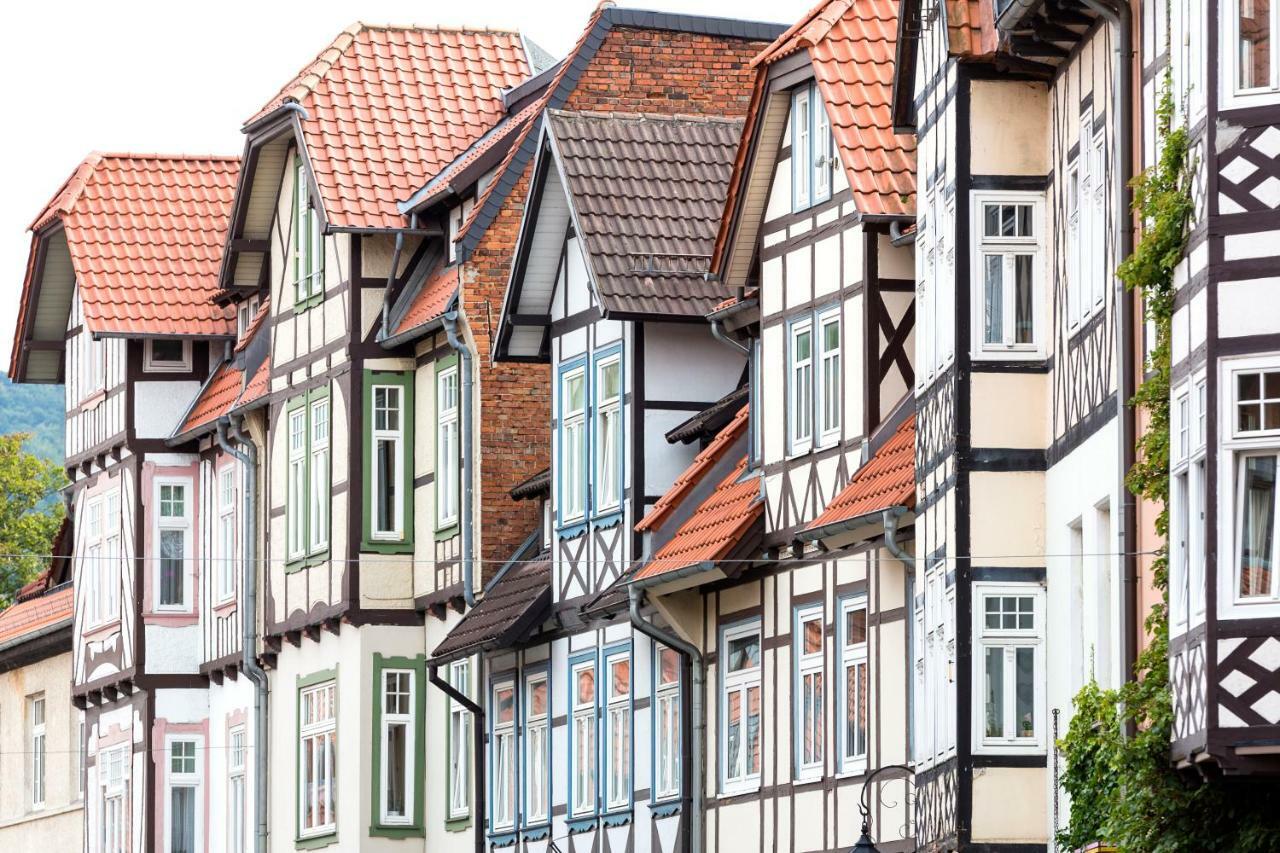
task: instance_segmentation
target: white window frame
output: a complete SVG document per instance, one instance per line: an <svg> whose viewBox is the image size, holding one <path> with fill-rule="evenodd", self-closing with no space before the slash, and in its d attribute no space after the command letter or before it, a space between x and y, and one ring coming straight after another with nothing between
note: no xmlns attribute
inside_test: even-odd
<svg viewBox="0 0 1280 853"><path fill-rule="evenodd" d="M124 853L124 847L130 816L126 807L130 757L127 744L100 751L98 755L98 777L101 797L100 848L103 853Z"/></svg>
<svg viewBox="0 0 1280 853"><path fill-rule="evenodd" d="M602 397L594 400L592 454L594 458L592 499L594 515L603 515L619 511L622 505L623 479L623 448L622 401L624 394L624 380L620 350L613 350L595 358L593 366L593 393L601 392L604 386L603 373L607 368L615 367L618 373L616 395L607 399ZM606 449L605 432L605 418L610 418L614 433L614 447Z"/></svg>
<svg viewBox="0 0 1280 853"><path fill-rule="evenodd" d="M166 761L163 838L163 850L174 853L172 844L173 818L172 797L175 789L190 789L193 807L192 844L193 853L203 848L203 816L201 787L202 783L202 739L197 736L184 734L166 736ZM189 759L191 763L191 770L175 770L176 761ZM178 756L176 747L180 744L190 748L190 755Z"/></svg>
<svg viewBox="0 0 1280 853"><path fill-rule="evenodd" d="M659 802L679 797L682 791L682 681L683 659L677 650L655 642L653 651L654 669L653 729L655 738L654 757L654 801ZM674 657L677 668L673 679L665 680L662 662L667 653Z"/></svg>
<svg viewBox="0 0 1280 853"><path fill-rule="evenodd" d="M817 434L818 445L822 447L830 446L839 440L842 426L843 392L842 360L843 356L843 338L842 305L834 305L819 312L816 317L814 341L816 354L814 430ZM836 330L837 341L834 347L828 348L826 344L826 330L834 324ZM834 387L829 387L828 379L833 379ZM834 376L829 376L830 371L834 371Z"/></svg>
<svg viewBox="0 0 1280 853"><path fill-rule="evenodd" d="M216 551L218 587L217 602L224 603L234 599L236 591L236 569L239 563L237 556L237 490L235 481L239 466L228 464L216 470L217 514Z"/></svg>
<svg viewBox="0 0 1280 853"><path fill-rule="evenodd" d="M1171 635L1176 636L1202 621L1205 613L1205 579L1206 413L1207 399L1204 373L1200 372L1175 389L1171 410L1169 556L1169 618Z"/></svg>
<svg viewBox="0 0 1280 853"><path fill-rule="evenodd" d="M795 612L793 636L794 681L793 688L793 725L795 778L800 781L823 776L826 754L825 746L826 736L826 647L824 606L819 603L798 608ZM818 627L818 649L812 652L806 651L806 626L814 622ZM812 734L813 750L806 755L806 736Z"/></svg>
<svg viewBox="0 0 1280 853"><path fill-rule="evenodd" d="M799 211L811 206L812 200L813 160L812 153L812 89L807 85L798 89L793 96L791 124L792 125L791 144L793 210Z"/></svg>
<svg viewBox="0 0 1280 853"><path fill-rule="evenodd" d="M492 687L492 702L493 714L491 744L493 772L490 794L490 832L509 832L515 829L517 821L517 766L518 762L517 739L518 698L515 680L509 676L494 680ZM500 719L498 697L502 691L509 691L511 696L511 715L509 720Z"/></svg>
<svg viewBox="0 0 1280 853"><path fill-rule="evenodd" d="M1240 0L1232 0L1219 10L1223 20L1221 54L1225 59L1222 76L1221 109L1228 109L1271 104L1280 99L1280 57L1277 53L1277 48L1280 44L1280 11L1274 3L1270 8L1269 41L1271 56L1268 85L1259 87L1243 88L1239 86L1241 66L1238 48Z"/></svg>
<svg viewBox="0 0 1280 853"><path fill-rule="evenodd" d="M465 706L450 697L448 709L450 730L449 753L449 801L447 805L447 816L449 820L465 819L470 816L470 795L472 716ZM471 695L470 677L471 665L469 658L449 663L449 683L459 692L467 696Z"/></svg>
<svg viewBox="0 0 1280 853"><path fill-rule="evenodd" d="M1067 327L1072 330L1081 324L1081 290L1083 286L1083 238L1087 230L1084 220L1089 216L1084 202L1085 190L1088 183L1089 158L1078 152L1068 165L1065 191L1067 212L1066 255Z"/></svg>
<svg viewBox="0 0 1280 853"><path fill-rule="evenodd" d="M1048 725L1045 696L1046 674L1046 619L1044 586L1031 583L995 584L997 583L973 583L973 629L974 633L973 676L973 754L1036 754L1044 752ZM1034 734L1024 739L1008 732L1016 730L1016 649L1032 648L1033 671L1031 678L1033 689ZM1001 737L986 736L986 656L989 649L1004 650L1002 692L1005 732ZM1032 600L1032 625L1031 629L987 628L985 620L987 598L1015 598Z"/></svg>
<svg viewBox="0 0 1280 853"><path fill-rule="evenodd" d="M456 364L437 372L436 379L437 419L436 442L437 494L436 517L436 528L441 530L456 524L459 519L459 489L460 477L458 448L460 439L459 424L460 401L459 388L459 369Z"/></svg>
<svg viewBox="0 0 1280 853"><path fill-rule="evenodd" d="M551 795L549 773L551 760L550 749L550 720L551 698L549 675L547 670L543 669L525 674L522 702L522 760L524 778L522 815L524 827L539 826L550 821ZM538 686L542 687L545 705L540 713L534 711L531 704Z"/></svg>
<svg viewBox="0 0 1280 853"><path fill-rule="evenodd" d="M751 666L732 672L728 671L728 651L733 640L754 636L763 659L763 638L760 619L752 620L722 629L721 660L722 669L719 719L721 732L719 754L721 792L727 795L759 790L761 782L761 769L757 768L753 773L749 768L749 738L750 692L752 688L758 691L762 718L764 702L761 665ZM740 694L742 736L739 741L742 774L733 777L729 775L730 764L728 726L730 696ZM757 724L757 736L760 741L760 764L763 765L763 719Z"/></svg>
<svg viewBox="0 0 1280 853"><path fill-rule="evenodd" d="M156 612L177 613L190 613L194 606L191 564L193 549L193 537L192 524L194 492L191 478L166 476L155 478L153 482L154 508L154 546L155 550L153 578L154 587L153 608ZM179 531L183 533L183 551L180 564L182 599L178 604L164 604L161 599L163 569L162 538L165 531ZM166 488L182 488L182 516L165 516L163 495Z"/></svg>
<svg viewBox="0 0 1280 853"><path fill-rule="evenodd" d="M292 235L294 267L294 305L305 304L309 300L322 294L324 290L325 251L324 238L319 216L312 203L306 166L300 152L295 152L294 175L294 187L297 216Z"/></svg>
<svg viewBox="0 0 1280 853"><path fill-rule="evenodd" d="M569 756L571 797L568 806L568 817L574 819L596 815L599 807L599 743L598 720L599 672L595 658L572 662L570 669L570 752ZM586 672L591 672L593 686L590 700L580 700L579 677ZM583 741L589 739L588 749L583 750Z"/></svg>
<svg viewBox="0 0 1280 853"><path fill-rule="evenodd" d="M860 773L867 768L868 746L871 735L870 673L868 655L870 628L868 601L865 593L840 600L837 626L839 642L839 709L836 715L839 769L842 774ZM865 725L861 744L851 744L848 733L850 725L849 712L851 704L861 709ZM849 634L848 625L849 616L859 611L863 613L863 639L859 642L853 641ZM856 695L850 698L850 671L855 674ZM856 677L860 669L862 678Z"/></svg>
<svg viewBox="0 0 1280 853"><path fill-rule="evenodd" d="M228 735L228 816L230 843L228 853L246 853L247 812L247 793L246 772L247 736L245 726L232 727Z"/></svg>
<svg viewBox="0 0 1280 853"><path fill-rule="evenodd" d="M308 403L307 434L308 474L309 478L307 508L309 519L307 526L307 554L318 554L329 548L329 526L332 496L330 489L330 451L332 428L332 410L329 397L325 395L312 400Z"/></svg>
<svg viewBox="0 0 1280 853"><path fill-rule="evenodd" d="M30 780L31 810L39 810L45 808L47 791L47 712L48 708L44 692L27 696L27 709L29 724Z"/></svg>
<svg viewBox="0 0 1280 853"><path fill-rule="evenodd" d="M251 297L240 302L237 306L237 340L242 341L257 314L260 303L259 298L256 294Z"/></svg>
<svg viewBox="0 0 1280 853"><path fill-rule="evenodd" d="M585 463L587 458L589 393L585 363L581 363L562 372L559 379L559 401L561 418L559 426L559 499L557 507L560 527L584 521L587 514L587 474ZM576 379L582 382L582 407L571 410L566 409L567 391L569 382Z"/></svg>
<svg viewBox="0 0 1280 853"><path fill-rule="evenodd" d="M370 537L375 541L402 541L404 537L405 513L404 475L405 457L406 396L404 386L396 383L374 383L370 385L371 417L371 451L373 458L369 461L372 489L371 502ZM392 447L392 479L394 500L391 508L392 528L379 528L379 503L383 488L378 467L374 461L378 455L377 449L380 442L390 442ZM386 412L396 412L396 425L394 429L377 427L378 408L378 395L380 391L390 394L386 398L389 403L394 398L394 408L390 405L384 407Z"/></svg>
<svg viewBox="0 0 1280 853"><path fill-rule="evenodd" d="M381 704L380 724L381 772L377 781L379 788L380 824L386 826L408 826L413 823L416 798L415 783L416 740L415 733L418 726L415 717L418 685L415 671L411 669L385 668L380 671L378 700ZM405 731L405 754L403 766L404 813L398 814L390 811L387 771L389 764L391 741L391 730L393 726L402 726ZM397 682L395 691L398 705L401 696L407 696L408 712L388 711L389 688L387 676L394 676L398 682L403 678L407 678L407 692L401 690L401 684Z"/></svg>
<svg viewBox="0 0 1280 853"><path fill-rule="evenodd" d="M104 555L105 523L103 516L106 503L105 495L88 498L85 503L84 540L81 561L81 576L80 585L84 590L86 627L93 628L106 623L108 619L104 611L104 594L107 559Z"/></svg>
<svg viewBox="0 0 1280 853"><path fill-rule="evenodd" d="M143 371L149 373L186 373L192 371L192 345L190 340L180 340L182 355L178 361L158 359L155 357L154 350L155 339L147 337L144 341Z"/></svg>
<svg viewBox="0 0 1280 853"><path fill-rule="evenodd" d="M1044 328L1045 236L1044 193L1035 191L984 191L971 193L972 250L971 255L972 306L970 350L973 358L981 360L1030 360L1044 357L1046 335ZM985 290L983 258L987 253L1003 257L1002 290L1002 342L989 344L985 343ZM984 206L989 204L1030 205L1032 209L1031 237L986 237L984 233ZM1025 254L1031 254L1031 339L1031 343L1019 343L1014 340L1016 320L1013 268L1013 257Z"/></svg>
<svg viewBox="0 0 1280 853"><path fill-rule="evenodd" d="M605 739L603 751L605 769L604 780L604 803L607 813L630 809L633 794L632 775L633 754L632 741L632 698L634 683L630 649L607 653L604 659L604 707ZM626 681L625 691L619 690L615 678L615 666L625 667ZM624 757L620 765L616 759L619 755Z"/></svg>
<svg viewBox="0 0 1280 853"><path fill-rule="evenodd" d="M815 424L814 419L815 376L816 362L813 317L804 317L792 321L787 328L787 435L789 456L796 456L808 452L813 448ZM807 332L809 339L808 357L801 359L796 356L798 338Z"/></svg>
<svg viewBox="0 0 1280 853"><path fill-rule="evenodd" d="M338 751L336 742L337 700L336 681L329 680L302 688L298 694L298 733L297 824L300 838L309 838L331 834L337 831L336 800L333 795L337 772ZM312 741L317 747L312 754L316 781L312 791L308 793L306 782L308 770L306 744ZM316 715L314 719L307 720L308 701L323 696L322 703L328 707L328 716ZM316 813L323 804L326 821L307 824L306 819L308 800Z"/></svg>
<svg viewBox="0 0 1280 853"><path fill-rule="evenodd" d="M1111 186L1107 176L1108 168L1108 150L1105 126L1090 136L1085 136L1085 130L1092 130L1092 113L1087 126L1082 126L1080 145L1083 157L1086 140L1090 140L1090 196L1085 200L1089 207L1089 222L1090 236L1088 254L1090 264L1088 302L1085 306L1085 317L1090 317L1103 309L1106 299L1110 262L1107 243L1108 233L1108 194Z"/></svg>
<svg viewBox="0 0 1280 853"><path fill-rule="evenodd" d="M812 201L816 204L830 199L832 192L833 158L833 140L829 117L820 90L814 85L810 97L813 116Z"/></svg>
<svg viewBox="0 0 1280 853"><path fill-rule="evenodd" d="M955 727L949 722L956 719L955 665L956 661L955 634L955 586L947 583L947 563L939 560L926 570L917 615L918 692L916 698L916 734L917 766L926 767L947 759L956 750Z"/></svg>
<svg viewBox="0 0 1280 853"><path fill-rule="evenodd" d="M286 546L289 559L293 560L302 559L306 554L306 526L305 522L308 503L307 463L308 413L305 404L286 411L286 445L288 465L286 528Z"/></svg>

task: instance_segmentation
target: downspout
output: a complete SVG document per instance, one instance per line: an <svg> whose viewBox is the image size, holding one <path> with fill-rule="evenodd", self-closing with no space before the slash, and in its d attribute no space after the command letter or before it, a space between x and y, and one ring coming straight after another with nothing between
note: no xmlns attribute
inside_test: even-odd
<svg viewBox="0 0 1280 853"><path fill-rule="evenodd" d="M392 291L395 281L404 242L405 232L403 229L396 231L394 247L389 272L384 290L381 314L382 335L390 338L389 317L392 299ZM410 214L410 230L416 230L418 215L416 211Z"/></svg>
<svg viewBox="0 0 1280 853"><path fill-rule="evenodd" d="M749 383L755 375L755 364L754 347L749 347L729 337L725 332L722 319L714 319L709 322L713 336L716 340L737 351L747 358ZM755 462L753 451L755 444L755 418L749 416L747 426L747 436L748 460L753 466ZM749 394L753 389L749 389ZM751 401L749 396L749 406Z"/></svg>
<svg viewBox="0 0 1280 853"><path fill-rule="evenodd" d="M635 629L655 640L679 652L689 660L692 677L692 694L690 698L691 736L690 749L683 753L685 759L689 759L690 795L688 796L690 813L688 853L703 853L704 789L703 741L706 724L704 705L705 663L701 652L693 645L645 620L640 614L642 590L631 584L628 588L630 621Z"/></svg>
<svg viewBox="0 0 1280 853"><path fill-rule="evenodd" d="M1133 339L1134 298L1117 275L1114 280L1115 296L1115 339L1119 358L1116 407L1118 452L1121 463L1116 486L1119 505L1116 515L1117 535L1123 572L1124 666L1122 677L1126 681L1134 677L1133 669L1137 659L1138 631L1141 621L1137 605L1136 502L1126 485L1126 475L1135 462L1136 425L1133 409L1128 404L1134 393L1135 367L1133 347L1127 344ZM1130 255L1133 247L1132 221L1129 186L1132 176L1133 113L1131 108L1132 88L1132 12L1127 0L1081 0L1117 29L1114 110L1117 117L1115 166L1113 170L1119 231L1117 264Z"/></svg>
<svg viewBox="0 0 1280 853"><path fill-rule="evenodd" d="M255 558L256 543L257 455L256 445L236 426L231 426L230 417L225 415L217 421L216 441L219 447L243 464L246 470L243 508L244 516L245 563L243 583L244 596L242 618L242 667L254 686L255 741L254 746L255 770L255 853L267 853L267 806L268 728L267 724L268 702L268 677L256 660L258 563ZM229 426L231 439L243 446L244 450L238 449L227 440Z"/></svg>
<svg viewBox="0 0 1280 853"><path fill-rule="evenodd" d="M482 810L486 802L484 748L485 713L482 707L447 681L439 676L438 665L431 663L428 667L428 679L434 685L472 714L475 724L472 732L474 769L472 775L474 791L473 795L474 823L473 836L475 853L486 853L487 838L484 829L484 816ZM477 683L483 683L477 671Z"/></svg>
<svg viewBox="0 0 1280 853"><path fill-rule="evenodd" d="M441 317L450 346L459 354L459 371L461 375L461 471L462 475L461 542L463 573L464 600L468 609L475 607L474 580L474 539L472 506L473 498L473 457L472 412L473 384L471 351L458 334L458 309L456 301L453 308Z"/></svg>

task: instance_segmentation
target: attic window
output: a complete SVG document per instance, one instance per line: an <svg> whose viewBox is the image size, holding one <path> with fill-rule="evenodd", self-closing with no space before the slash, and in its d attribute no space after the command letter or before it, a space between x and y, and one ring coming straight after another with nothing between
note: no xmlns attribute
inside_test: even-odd
<svg viewBox="0 0 1280 853"><path fill-rule="evenodd" d="M259 305L259 299L256 295L239 303L237 310L237 339L243 339L257 313Z"/></svg>
<svg viewBox="0 0 1280 853"><path fill-rule="evenodd" d="M143 367L145 372L189 372L192 368L191 341L169 338L159 338L157 339L147 339L144 344L144 360Z"/></svg>
<svg viewBox="0 0 1280 853"><path fill-rule="evenodd" d="M832 191L833 148L830 122L820 93L812 82L795 90L792 96L791 133L792 197L794 211L799 211L829 199Z"/></svg>

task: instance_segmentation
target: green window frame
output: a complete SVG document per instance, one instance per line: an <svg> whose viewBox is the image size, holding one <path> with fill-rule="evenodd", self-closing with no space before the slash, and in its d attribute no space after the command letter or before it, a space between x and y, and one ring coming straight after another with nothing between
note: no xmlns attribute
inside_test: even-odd
<svg viewBox="0 0 1280 853"><path fill-rule="evenodd" d="M371 697L372 721L371 824L368 831L371 837L398 838L425 837L424 797L425 787L426 657L422 655L411 657L384 656L374 652L372 664L373 688ZM411 804L412 814L406 822L389 822L384 820L383 809L384 734L383 730L384 706L384 680L387 674L398 672L412 674L410 737L406 747L414 765L410 769L412 780L405 793L406 803Z"/></svg>
<svg viewBox="0 0 1280 853"><path fill-rule="evenodd" d="M469 738L475 738L475 720L470 711L451 697L447 697L446 738L445 828L449 832L459 832L469 830L472 824L473 805L472 792L475 771L472 745ZM458 725L466 730L468 743L463 744L461 756L466 765L464 792L466 809L454 809L454 785L452 760L454 744L455 716ZM476 667L474 658L465 658L449 664L446 677L453 686L469 697L476 697ZM465 684L459 685L457 675L460 665L466 665Z"/></svg>
<svg viewBox="0 0 1280 853"><path fill-rule="evenodd" d="M310 183L304 161L300 154L295 153L293 167L292 222L293 226L291 235L294 279L294 307L296 311L301 311L320 303L324 294L324 237L319 216L310 192Z"/></svg>
<svg viewBox="0 0 1280 853"><path fill-rule="evenodd" d="M286 406L285 431L287 475L286 484L286 571L291 572L327 560L332 532L332 506L331 501L333 409L328 385L323 385L289 400Z"/></svg>
<svg viewBox="0 0 1280 853"><path fill-rule="evenodd" d="M458 534L461 504L461 480L463 465L460 451L461 431L461 377L457 353L438 359L435 366L435 412L437 424L435 438L435 512L434 527L437 540L449 539ZM443 405L442 394L446 375L453 370L453 383L454 405L446 410ZM452 513L444 513L446 497L452 497ZM445 457L450 451L454 456L452 463L446 463Z"/></svg>
<svg viewBox="0 0 1280 853"><path fill-rule="evenodd" d="M412 553L414 538L414 371L365 370L364 375L363 482L362 523L363 535L362 550L377 553ZM374 520L381 500L375 492L381 482L376 470L379 466L378 453L387 453L380 462L392 469L389 498L400 503L390 507L393 522L389 530L379 529ZM398 417L393 420L388 416L379 420L379 409L398 398Z"/></svg>
<svg viewBox="0 0 1280 853"><path fill-rule="evenodd" d="M295 771L294 775L295 805L294 811L295 825L294 847L298 850L312 850L337 844L339 826L336 815L332 822L332 829L316 834L304 836L302 823L303 753L302 747L304 723L303 718L303 697L309 690L329 683L333 683L332 711L334 742L332 756L335 763L338 757L338 750L336 746L340 709L338 685L338 671L337 667L298 676L295 687ZM336 811L337 800L333 798L332 803ZM333 769L333 778L337 778L337 770Z"/></svg>

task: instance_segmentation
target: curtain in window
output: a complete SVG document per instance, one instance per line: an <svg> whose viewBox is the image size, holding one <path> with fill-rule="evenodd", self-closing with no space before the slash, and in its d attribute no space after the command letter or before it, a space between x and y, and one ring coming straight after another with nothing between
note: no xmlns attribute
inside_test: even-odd
<svg viewBox="0 0 1280 853"><path fill-rule="evenodd" d="M184 532L179 530L162 530L160 536L160 549L161 555L159 604L164 605L183 605L183 589L182 568L184 553Z"/></svg>
<svg viewBox="0 0 1280 853"><path fill-rule="evenodd" d="M1254 456L1245 458L1242 518L1240 580L1239 593L1241 597L1270 595L1271 587L1276 471L1276 458L1272 456Z"/></svg>
<svg viewBox="0 0 1280 853"><path fill-rule="evenodd" d="M187 786L171 788L171 811L170 816L171 828L170 853L194 853L195 845L195 789Z"/></svg>

